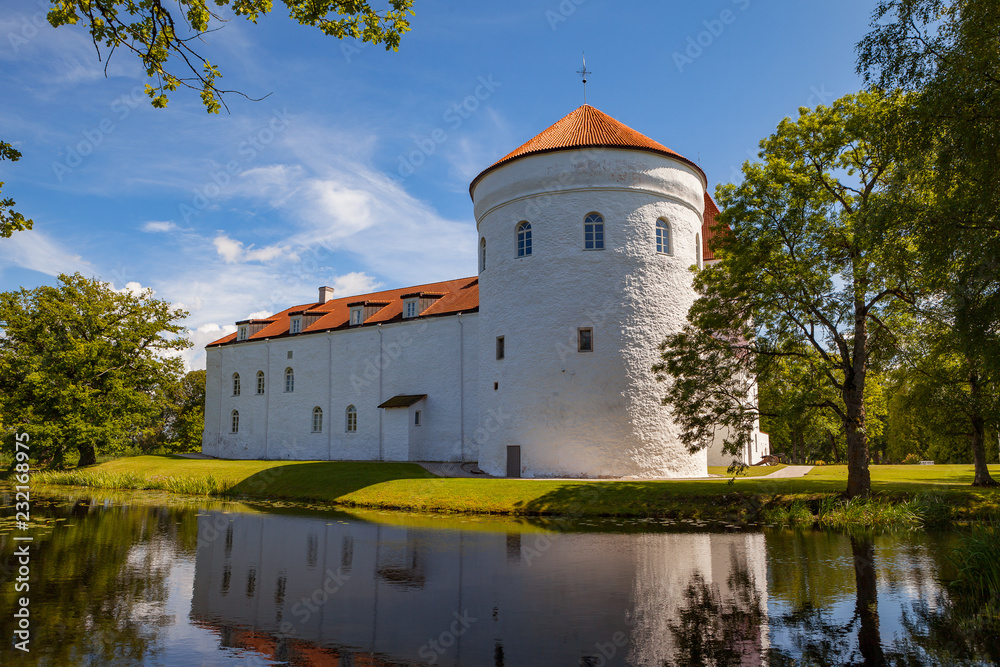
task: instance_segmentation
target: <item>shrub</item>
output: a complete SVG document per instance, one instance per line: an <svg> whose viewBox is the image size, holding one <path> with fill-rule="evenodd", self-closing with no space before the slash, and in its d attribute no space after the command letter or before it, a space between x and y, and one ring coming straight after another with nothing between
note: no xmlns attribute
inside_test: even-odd
<svg viewBox="0 0 1000 667"><path fill-rule="evenodd" d="M818 460L814 462L815 467L816 466L823 466L825 465L825 461L821 460Z"/></svg>
<svg viewBox="0 0 1000 667"><path fill-rule="evenodd" d="M915 464L919 464L921 459L919 455L914 453L910 453L903 459L902 463L905 464L911 465Z"/></svg>

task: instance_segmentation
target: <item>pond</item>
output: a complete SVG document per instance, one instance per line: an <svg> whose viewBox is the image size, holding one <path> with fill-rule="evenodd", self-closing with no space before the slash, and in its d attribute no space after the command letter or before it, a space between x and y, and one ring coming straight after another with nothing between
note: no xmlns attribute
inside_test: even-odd
<svg viewBox="0 0 1000 667"><path fill-rule="evenodd" d="M120 494L53 490L32 498L33 523L28 531L17 530L11 493L5 489L0 537L0 627L6 640L0 650L0 665L482 665L486 666L581 665L992 664L997 649L987 640L966 637L942 585L956 533L903 532L864 536L818 531L754 530L655 520L519 520L390 513L345 513L277 503L259 506L148 493ZM30 653L16 650L19 597L28 597ZM29 592L16 592L19 549L29 551Z"/></svg>

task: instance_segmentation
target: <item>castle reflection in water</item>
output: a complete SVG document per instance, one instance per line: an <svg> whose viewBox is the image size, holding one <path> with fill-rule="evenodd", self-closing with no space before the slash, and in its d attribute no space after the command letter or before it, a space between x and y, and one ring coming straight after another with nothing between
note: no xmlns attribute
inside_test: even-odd
<svg viewBox="0 0 1000 667"><path fill-rule="evenodd" d="M549 532L522 526L503 532L397 526L356 520L207 512L199 516L192 620L220 635L222 646L247 649L264 658L299 665L659 665L674 658L696 582L716 600L745 599L747 590L767 608L765 537L759 533L660 533L625 534ZM742 664L758 664L767 642L766 616L743 615L742 639L733 647L743 653Z"/></svg>

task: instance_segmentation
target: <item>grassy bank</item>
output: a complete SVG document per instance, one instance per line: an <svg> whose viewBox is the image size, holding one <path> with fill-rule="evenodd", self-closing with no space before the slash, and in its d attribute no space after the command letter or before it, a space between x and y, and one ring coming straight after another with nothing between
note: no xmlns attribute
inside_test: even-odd
<svg viewBox="0 0 1000 667"><path fill-rule="evenodd" d="M188 459L168 456L143 456L115 460L85 469L35 474L35 483L80 485L114 489L154 489L202 495L321 502L347 507L497 514L586 516L657 516L737 523L755 523L889 526L943 524L955 521L1000 519L1000 490L971 489L972 466L872 466L874 500L846 504L838 498L846 485L846 466L819 466L803 478L775 479L747 476L730 484L728 479L661 481L580 481L438 478L413 463L340 462L234 461ZM1000 466L991 466L991 472L1000 478Z"/></svg>

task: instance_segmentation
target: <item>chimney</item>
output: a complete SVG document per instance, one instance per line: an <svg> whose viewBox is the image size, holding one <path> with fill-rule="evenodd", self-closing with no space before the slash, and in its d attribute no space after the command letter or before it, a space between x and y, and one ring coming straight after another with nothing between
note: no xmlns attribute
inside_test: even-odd
<svg viewBox="0 0 1000 667"><path fill-rule="evenodd" d="M319 288L319 303L325 303L333 299L334 287L324 286Z"/></svg>

